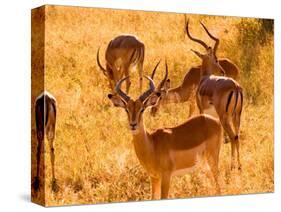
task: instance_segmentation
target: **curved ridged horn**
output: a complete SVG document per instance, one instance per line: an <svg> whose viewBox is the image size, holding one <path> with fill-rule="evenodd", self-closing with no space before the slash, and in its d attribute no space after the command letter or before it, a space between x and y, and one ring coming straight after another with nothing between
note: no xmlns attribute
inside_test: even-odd
<svg viewBox="0 0 281 212"><path fill-rule="evenodd" d="M165 60L165 75L163 79L160 83L157 88L160 89L163 87L168 77L168 69L167 60Z"/></svg>
<svg viewBox="0 0 281 212"><path fill-rule="evenodd" d="M201 44L207 51L209 47L208 46L208 45L201 40L195 38L190 35L189 30L189 20L187 20L186 25L186 31L187 35L189 38L190 39L195 42L199 43L200 44Z"/></svg>
<svg viewBox="0 0 281 212"><path fill-rule="evenodd" d="M149 80L149 89L142 94L139 98L143 103L155 90L155 86L153 80L148 76L143 76Z"/></svg>
<svg viewBox="0 0 281 212"><path fill-rule="evenodd" d="M159 61L156 65L151 75L151 79L153 79L157 68L161 61L160 59Z"/></svg>
<svg viewBox="0 0 281 212"><path fill-rule="evenodd" d="M120 80L119 80L115 87L115 90L118 95L126 102L128 102L130 99L130 97L125 94L121 89L122 88L120 88L123 82L124 81L128 78L130 77L128 76L124 78Z"/></svg>
<svg viewBox="0 0 281 212"><path fill-rule="evenodd" d="M201 22L200 23L201 25L204 29L210 38L214 40L215 42L214 49L214 53L215 55L219 44L219 39L213 36L208 30L205 25Z"/></svg>
<svg viewBox="0 0 281 212"><path fill-rule="evenodd" d="M99 67L103 72L106 77L108 75L106 74L107 72L105 68L103 67L102 66L99 59L99 52L100 48L99 46L97 53L97 57L96 60L97 58L97 63Z"/></svg>

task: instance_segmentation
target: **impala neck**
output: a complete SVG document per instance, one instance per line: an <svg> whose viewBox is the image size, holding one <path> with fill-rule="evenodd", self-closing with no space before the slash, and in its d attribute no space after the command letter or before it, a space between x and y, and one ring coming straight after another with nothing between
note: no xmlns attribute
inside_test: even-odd
<svg viewBox="0 0 281 212"><path fill-rule="evenodd" d="M210 76L212 73L211 68L210 68L208 63L204 61L203 62L201 68L201 73L200 71L201 77L207 76Z"/></svg>
<svg viewBox="0 0 281 212"><path fill-rule="evenodd" d="M151 140L150 136L145 129L145 127L142 120L141 120L139 124L139 127L138 132L134 133L133 134L133 142L136 154L142 165L146 166L146 164L150 161L154 154L153 153L153 144Z"/></svg>

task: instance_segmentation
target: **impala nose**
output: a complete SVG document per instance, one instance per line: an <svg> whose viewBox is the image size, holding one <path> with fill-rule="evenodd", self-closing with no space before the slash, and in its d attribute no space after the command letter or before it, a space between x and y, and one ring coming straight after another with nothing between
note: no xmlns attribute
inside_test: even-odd
<svg viewBox="0 0 281 212"><path fill-rule="evenodd" d="M132 123L130 124L131 130L136 130L137 124L136 123Z"/></svg>

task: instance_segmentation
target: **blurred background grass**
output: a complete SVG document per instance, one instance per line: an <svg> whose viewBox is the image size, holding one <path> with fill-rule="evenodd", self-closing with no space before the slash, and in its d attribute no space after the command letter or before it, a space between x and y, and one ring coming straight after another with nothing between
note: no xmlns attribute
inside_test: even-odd
<svg viewBox="0 0 281 212"><path fill-rule="evenodd" d="M51 170L48 145L45 143L46 204L50 205L145 200L150 199L150 186L149 177L139 163L134 152L125 112L112 106L106 97L109 91L108 82L96 64L97 47L101 46L101 60L105 65L104 52L109 41L120 34L135 34L146 46L144 66L144 74L149 75L158 60L163 59L155 78L157 83L164 75L164 59L167 58L169 67L169 77L173 86L178 86L188 69L201 63L190 51L190 47L202 51L201 47L190 41L185 35L183 14L69 7L57 6L46 6L45 51L45 77L46 89L56 97L58 110L55 145L56 161L56 176L61 189L56 195L50 191ZM273 123L273 77L274 71L273 20L197 15L186 15L190 20L190 31L195 36L201 38L210 45L214 44L200 27L199 20L203 22L213 34L220 38L218 57L228 57L236 63L241 71L239 81L244 89L245 101L241 127L241 152L242 172L230 171L230 144L223 145L220 163L220 182L222 189L222 195L270 192L274 190ZM188 175L173 178L169 198L178 198L214 195L216 190L201 168ZM162 107L157 117L153 118L146 111L144 118L148 131L156 128L173 126L187 120L188 111L187 103L173 104ZM138 97L138 75L135 71L132 75L131 97ZM36 153L35 126L32 126L32 153ZM32 167L35 168L35 158L32 156Z"/></svg>

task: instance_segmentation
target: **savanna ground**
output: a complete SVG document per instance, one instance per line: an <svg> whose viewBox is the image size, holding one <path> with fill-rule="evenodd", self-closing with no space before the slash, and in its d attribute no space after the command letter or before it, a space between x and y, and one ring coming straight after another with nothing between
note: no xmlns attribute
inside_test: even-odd
<svg viewBox="0 0 281 212"><path fill-rule="evenodd" d="M56 165L56 175L60 188L58 193L51 192L51 168L48 144L45 142L44 161L46 183L44 200L46 205L97 203L143 200L150 200L150 183L148 175L139 163L134 151L125 112L121 109L113 107L107 97L109 90L107 81L97 65L96 60L97 49L101 45L101 60L104 65L104 52L109 41L116 36L122 34L133 34L143 41L146 47L144 66L144 73L149 75L158 60L167 58L170 72L169 76L173 87L178 85L189 68L200 63L199 59L190 51L190 47L203 52L199 45L191 42L184 33L184 14L116 10L46 6L45 11L45 88L57 98L57 127L55 143ZM273 149L274 145L273 124L273 63L273 22L269 20L229 17L222 17L198 15L186 15L190 20L190 30L193 35L201 38L212 46L212 42L200 26L199 21L203 21L214 35L220 38L218 57L227 57L234 61L241 70L239 82L244 89L245 101L241 125L241 155L242 171L230 171L230 144L224 144L221 153L219 168L220 172L219 180L223 195L274 192L274 160ZM216 195L214 186L201 168L188 175L173 178L169 198L181 198ZM188 115L188 103L173 104L162 107L159 114L154 118L149 115L149 110L143 115L148 131L160 127L169 127L184 122ZM138 75L135 71L132 75L131 97L138 97ZM36 148L35 123L32 127L32 169L36 167L35 156ZM158 83L164 72L164 62L162 62L154 82ZM40 58L33 57L32 66L34 73L39 73L38 65ZM38 42L33 42L34 55L43 46ZM34 80L32 85L39 91L42 82ZM39 92L32 94L32 104ZM34 124L34 110L32 111L32 118ZM34 199L38 195L32 191ZM34 179L35 172L31 175ZM36 19L32 22L36 25Z"/></svg>

